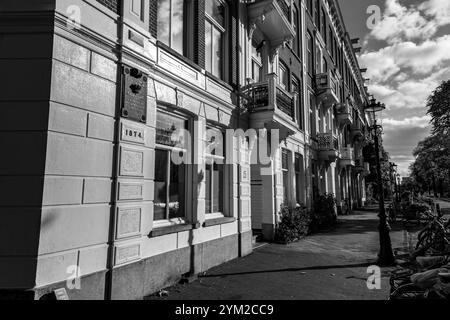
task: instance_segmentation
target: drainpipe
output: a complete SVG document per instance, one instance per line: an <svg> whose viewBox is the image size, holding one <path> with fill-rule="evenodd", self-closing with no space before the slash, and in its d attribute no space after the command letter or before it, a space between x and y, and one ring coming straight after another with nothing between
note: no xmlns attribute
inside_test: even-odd
<svg viewBox="0 0 450 320"><path fill-rule="evenodd" d="M118 58L117 69L117 80L118 78L116 94L115 126L113 152L112 175L111 198L111 207L109 223L108 238L107 261L105 279L105 285L104 300L112 300L113 271L114 267L114 251L115 229L115 220L117 208L117 187L118 183L119 161L120 156L119 151L120 125L120 112L122 93L122 66L123 24L124 23L123 16L123 7L119 7L118 28L117 26L118 34L118 45L116 49Z"/></svg>
<svg viewBox="0 0 450 320"><path fill-rule="evenodd" d="M236 73L237 77L236 86L238 93L239 93L241 89L240 80L240 54L241 50L240 39L240 27L239 23L240 19L241 9L240 1L235 1L236 9L236 44L235 42L236 48ZM240 161L240 156L239 161L237 166L238 172L237 176L238 182L238 213L237 211L238 219L238 257L242 257L242 243L241 245L242 237L241 228L240 224L241 220L241 206L240 199L241 181L240 168L241 170ZM240 125L241 101L241 97L237 94L237 108L238 112L237 117L238 129Z"/></svg>

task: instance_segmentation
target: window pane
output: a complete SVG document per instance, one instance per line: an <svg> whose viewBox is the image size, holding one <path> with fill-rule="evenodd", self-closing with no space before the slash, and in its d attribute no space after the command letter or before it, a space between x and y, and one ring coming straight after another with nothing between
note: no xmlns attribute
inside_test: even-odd
<svg viewBox="0 0 450 320"><path fill-rule="evenodd" d="M212 26L207 20L205 23L205 47L206 55L205 60L206 58L206 63L205 67L208 72L212 72L212 33L211 35Z"/></svg>
<svg viewBox="0 0 450 320"><path fill-rule="evenodd" d="M187 129L187 120L172 116L161 112L157 112L156 127L156 143L164 145L173 146L183 142L187 137L184 137L183 132L179 132L179 134L173 134L178 129Z"/></svg>
<svg viewBox="0 0 450 320"><path fill-rule="evenodd" d="M279 69L279 84L280 84L282 88L287 89L288 87L288 74L287 69L284 64L280 62Z"/></svg>
<svg viewBox="0 0 450 320"><path fill-rule="evenodd" d="M211 184L212 180L211 182L212 173L211 175L212 168L211 164L207 164L206 166L205 183L205 189L206 187L205 194L205 211L208 215L208 213L212 213Z"/></svg>
<svg viewBox="0 0 450 320"><path fill-rule="evenodd" d="M223 165L214 164L213 179L213 206L212 211L215 212L223 212Z"/></svg>
<svg viewBox="0 0 450 320"><path fill-rule="evenodd" d="M289 184L288 171L283 171L283 188L284 200L285 204L287 204L289 197L288 198L289 188Z"/></svg>
<svg viewBox="0 0 450 320"><path fill-rule="evenodd" d="M211 17L219 24L223 26L224 24L224 14L225 10L224 9L224 5L218 0L206 0L205 5L205 10L209 15Z"/></svg>
<svg viewBox="0 0 450 320"><path fill-rule="evenodd" d="M288 170L288 154L287 150L282 150L282 169L284 170Z"/></svg>
<svg viewBox="0 0 450 320"><path fill-rule="evenodd" d="M260 82L261 80L261 69L260 65L259 65L254 61L252 61L252 79L256 82Z"/></svg>
<svg viewBox="0 0 450 320"><path fill-rule="evenodd" d="M183 15L183 9L184 9L183 5L184 1L182 0L172 0L173 11L172 14L172 40L171 47L175 50L181 54L183 54L184 43L183 38L183 28L184 24Z"/></svg>
<svg viewBox="0 0 450 320"><path fill-rule="evenodd" d="M154 197L154 220L161 220L166 219L166 210L167 194L166 190L167 186L167 170L168 152L166 151L155 149L155 174Z"/></svg>
<svg viewBox="0 0 450 320"><path fill-rule="evenodd" d="M297 7L294 6L293 15L294 23L295 27L296 35L294 38L293 47L294 47L294 51L298 56L299 54L299 38L301 35L300 36L299 17L299 13Z"/></svg>
<svg viewBox="0 0 450 320"><path fill-rule="evenodd" d="M171 219L173 218L184 217L184 199L185 191L184 187L185 179L185 168L184 164L178 165L174 164L171 160L170 165L170 175L169 198L169 218Z"/></svg>
<svg viewBox="0 0 450 320"><path fill-rule="evenodd" d="M220 31L213 27L213 69L212 73L216 76L220 78L222 78L222 62L221 64L222 56L222 34Z"/></svg>
<svg viewBox="0 0 450 320"><path fill-rule="evenodd" d="M160 41L170 46L170 0L158 0L157 19L157 36Z"/></svg>

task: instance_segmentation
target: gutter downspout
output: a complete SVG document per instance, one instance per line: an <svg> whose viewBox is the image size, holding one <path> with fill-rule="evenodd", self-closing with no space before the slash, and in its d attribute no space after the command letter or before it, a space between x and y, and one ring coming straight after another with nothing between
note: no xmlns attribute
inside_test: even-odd
<svg viewBox="0 0 450 320"><path fill-rule="evenodd" d="M238 93L239 93L241 89L240 80L240 55L241 51L240 38L240 26L239 22L241 17L241 1L236 1L236 45L236 70L237 78L236 85ZM239 161L237 166L238 172L237 176L238 182L238 216L238 257L242 257L242 247L241 240L242 242L241 209L241 198L240 200L241 180L240 173L241 167L240 165L241 157L239 157ZM241 98L238 94L237 96L237 108L238 112L237 117L238 129L240 126Z"/></svg>
<svg viewBox="0 0 450 320"><path fill-rule="evenodd" d="M111 192L111 205L108 236L107 262L105 278L105 285L104 300L112 300L113 273L114 265L114 251L115 229L117 205L117 192L119 169L119 159L120 155L119 151L120 127L120 113L123 83L122 78L122 61L123 31L123 26L124 22L123 17L124 8L123 7L123 2L119 10L118 25L118 45L116 49L117 51L117 79L116 99L115 122L115 127L113 147L112 179Z"/></svg>

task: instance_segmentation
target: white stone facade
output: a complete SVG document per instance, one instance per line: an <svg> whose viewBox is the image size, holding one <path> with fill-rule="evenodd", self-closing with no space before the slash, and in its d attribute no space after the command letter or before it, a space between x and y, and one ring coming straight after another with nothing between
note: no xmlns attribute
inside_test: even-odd
<svg viewBox="0 0 450 320"><path fill-rule="evenodd" d="M24 7L7 0L0 4L5 21L0 49L0 65L9 77L9 83L0 93L0 105L8 119L22 117L22 121L8 122L0 128L0 140L9 157L1 157L0 173L2 225L7 226L0 236L8 245L0 250L0 289L33 291L37 299L57 288L66 287L74 266L82 288L68 290L70 298L140 298L176 281L182 276L198 273L224 262L252 252L253 229L272 239L279 219L278 212L283 203L295 207L299 202L311 208L316 187L318 193L334 193L340 206L347 198L351 207L363 205L365 193L363 174L356 170L354 153L349 159L343 158L345 141L360 154L361 144L353 139L353 134L360 134L354 122L359 120L363 129L367 124L364 113L342 126L333 111L337 104L345 103L347 95L342 94L328 106L330 87L324 96L317 93L315 83L308 81L306 36L311 24L305 1L283 1L291 9L289 17L284 16L280 1L260 1L255 4L229 5L228 14L236 17L235 43L227 44L238 48L235 63L228 56L226 68L236 67L235 83L218 79L197 64L190 63L164 46L149 32L150 0L123 0L118 14L94 0L34 1ZM193 148L187 153L193 163L186 166L177 183L183 186L183 211L180 218L155 219L156 167L157 149L166 148L157 142L159 113L177 115L186 120L193 139ZM249 142L238 137L226 142L232 162L223 166L218 191L207 183L207 169L204 132L210 127L228 129L279 129L281 135L279 147L268 165L252 164ZM147 115L142 123L121 116L124 68L137 68L147 77ZM285 45L296 35L293 19L294 4L298 9L301 26L301 48L295 73L299 76L299 93L284 84L280 66L292 48ZM360 91L359 103L350 107L359 110L367 98L352 50L342 35L338 42L345 58L353 65L351 73ZM251 85L260 83L267 87L268 102L263 111L247 110ZM248 81L255 76L252 61L252 40L257 38L261 55L259 80ZM339 143L335 150L320 149L319 136L331 132ZM39 17L31 31L19 24L30 19L30 11ZM69 24L74 6L81 11L79 25ZM220 212L207 212L214 196L220 199ZM324 1L327 12L337 8L337 1ZM329 13L336 31L342 19ZM26 73L28 82L20 90L10 83L22 83ZM16 50L13 45L18 43L36 50ZM167 208L174 201L167 196ZM211 171L216 178L219 171Z"/></svg>

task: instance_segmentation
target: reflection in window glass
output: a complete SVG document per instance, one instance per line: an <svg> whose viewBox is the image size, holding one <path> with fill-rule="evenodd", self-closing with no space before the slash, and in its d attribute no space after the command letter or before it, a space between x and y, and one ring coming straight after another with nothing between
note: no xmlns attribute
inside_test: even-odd
<svg viewBox="0 0 450 320"><path fill-rule="evenodd" d="M218 0L207 0L205 5L206 9L205 32L205 39L206 61L205 66L206 70L219 78L222 78L223 59L223 37L225 30L225 8L223 3Z"/></svg>
<svg viewBox="0 0 450 320"><path fill-rule="evenodd" d="M154 193L154 220L161 220L166 218L167 194L167 172L168 154L166 151L155 149L155 170Z"/></svg>
<svg viewBox="0 0 450 320"><path fill-rule="evenodd" d="M170 173L169 196L169 219L178 218L184 216L184 207L183 209L184 201L184 197L185 191L184 187L185 179L185 164L177 165L170 161Z"/></svg>
<svg viewBox="0 0 450 320"><path fill-rule="evenodd" d="M181 54L183 54L184 43L183 36L183 26L184 22L183 17L183 0L172 0L173 4L172 5L172 43L171 47L175 50Z"/></svg>
<svg viewBox="0 0 450 320"><path fill-rule="evenodd" d="M279 78L278 80L281 87L286 90L288 89L288 72L286 66L283 64L285 63L280 62L279 67Z"/></svg>
<svg viewBox="0 0 450 320"><path fill-rule="evenodd" d="M212 73L221 79L222 77L222 33L215 28L213 28L213 48L212 52L213 56L212 59L213 64Z"/></svg>
<svg viewBox="0 0 450 320"><path fill-rule="evenodd" d="M157 19L157 34L158 40L169 46L180 54L184 54L184 35L183 31L184 25L184 0L158 0Z"/></svg>
<svg viewBox="0 0 450 320"><path fill-rule="evenodd" d="M221 1L217 0L206 0L205 5L205 12L214 20L220 25L223 26L224 24L224 6Z"/></svg>
<svg viewBox="0 0 450 320"><path fill-rule="evenodd" d="M156 130L155 167L154 202L154 220L164 220L176 218L180 218L185 216L185 186L186 168L184 164L177 165L172 160L172 153L177 152L181 158L186 150L172 148L180 141L186 138L183 134L172 134L178 129L187 129L188 121L187 120L157 111Z"/></svg>
<svg viewBox="0 0 450 320"><path fill-rule="evenodd" d="M214 128L207 127L207 132L212 136L207 138L210 146L205 148L206 155L205 158L206 162L205 169L205 214L220 213L224 213L224 177L225 159L223 155L225 154L223 138L223 132Z"/></svg>
<svg viewBox="0 0 450 320"><path fill-rule="evenodd" d="M183 145L184 139L187 137L184 137L184 131L180 129L187 129L187 120L180 118L161 113L158 113L156 121L156 143L164 145L169 146Z"/></svg>
<svg viewBox="0 0 450 320"><path fill-rule="evenodd" d="M252 65L251 76L254 81L255 82L259 82L263 79L261 79L262 69L262 59L261 54L260 52L256 50L257 45L253 40L252 42L251 49Z"/></svg>
<svg viewBox="0 0 450 320"><path fill-rule="evenodd" d="M212 68L212 46L213 48L212 41L212 25L208 22L206 20L205 25L205 55L206 53L205 62L205 67L207 71L211 72Z"/></svg>

